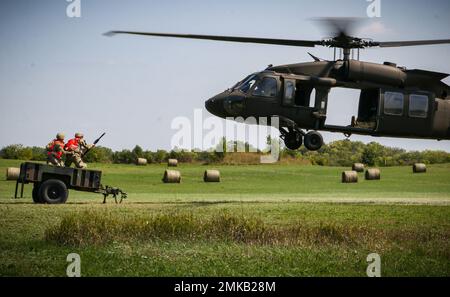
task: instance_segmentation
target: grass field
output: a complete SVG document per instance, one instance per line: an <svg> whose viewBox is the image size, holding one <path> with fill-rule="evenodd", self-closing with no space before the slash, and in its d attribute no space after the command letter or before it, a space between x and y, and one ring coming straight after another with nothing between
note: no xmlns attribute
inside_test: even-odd
<svg viewBox="0 0 450 297"><path fill-rule="evenodd" d="M413 174L410 167L382 168L382 180L366 182L361 174L359 184L340 184L340 174L345 168L289 165L210 166L181 164L182 184L163 184L161 180L165 165L146 166L90 164L90 168L103 169L103 183L119 187L128 192L129 198L118 206L111 200L104 206L100 195L71 191L67 205L36 205L31 202L31 186L27 186L24 199L12 199L15 182L6 181L3 173L0 179L0 275L29 276L64 276L66 272L66 255L72 252L80 253L82 276L366 276L366 256L375 252L381 255L383 276L450 276L450 164L429 166L427 174ZM221 171L222 182L205 184L201 178L205 168L215 168ZM20 161L0 159L0 170L4 172L6 167L19 165Z"/></svg>

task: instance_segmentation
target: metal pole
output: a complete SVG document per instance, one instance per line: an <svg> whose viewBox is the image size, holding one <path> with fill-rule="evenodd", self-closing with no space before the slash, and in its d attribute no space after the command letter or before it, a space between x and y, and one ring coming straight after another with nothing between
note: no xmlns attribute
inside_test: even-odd
<svg viewBox="0 0 450 297"><path fill-rule="evenodd" d="M24 183L22 181L21 186L21 193L20 198L23 198L24 187Z"/></svg>
<svg viewBox="0 0 450 297"><path fill-rule="evenodd" d="M351 49L347 48L344 48L343 51L344 59L345 61L349 60L351 52Z"/></svg>
<svg viewBox="0 0 450 297"><path fill-rule="evenodd" d="M17 194L18 191L19 179L16 181L15 194L14 198L19 198L17 196L18 192Z"/></svg>

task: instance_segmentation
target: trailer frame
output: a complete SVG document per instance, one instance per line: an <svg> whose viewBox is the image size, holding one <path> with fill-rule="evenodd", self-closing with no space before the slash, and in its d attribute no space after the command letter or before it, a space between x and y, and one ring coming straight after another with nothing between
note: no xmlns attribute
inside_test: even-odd
<svg viewBox="0 0 450 297"><path fill-rule="evenodd" d="M24 186L26 184L33 183L33 189L32 195L34 203L48 203L50 204L65 203L68 197L70 190L89 192L102 194L104 197L103 203L106 203L106 198L111 194L115 199L116 203L121 203L123 199L128 195L119 188L101 185L102 171L96 170L77 168L53 166L41 163L29 162L25 162L20 165L20 173L16 183L14 198L18 198L19 184L20 186L20 198L23 198Z"/></svg>

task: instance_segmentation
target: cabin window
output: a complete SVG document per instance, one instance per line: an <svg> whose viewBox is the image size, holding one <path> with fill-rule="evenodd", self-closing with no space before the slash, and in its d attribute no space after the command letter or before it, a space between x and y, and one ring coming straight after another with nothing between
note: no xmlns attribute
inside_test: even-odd
<svg viewBox="0 0 450 297"><path fill-rule="evenodd" d="M425 118L427 117L428 109L428 96L424 95L415 94L411 94L409 98L410 98L409 105L409 116L412 117L416 117Z"/></svg>
<svg viewBox="0 0 450 297"><path fill-rule="evenodd" d="M253 92L253 95L257 96L268 97L275 97L277 94L277 82L275 78L271 77L264 77L260 82L255 88Z"/></svg>
<svg viewBox="0 0 450 297"><path fill-rule="evenodd" d="M286 80L284 86L284 104L290 106L294 105L295 93L295 86L294 82Z"/></svg>
<svg viewBox="0 0 450 297"><path fill-rule="evenodd" d="M384 95L384 113L388 115L403 115L404 97L405 96L401 93L397 92L385 92Z"/></svg>

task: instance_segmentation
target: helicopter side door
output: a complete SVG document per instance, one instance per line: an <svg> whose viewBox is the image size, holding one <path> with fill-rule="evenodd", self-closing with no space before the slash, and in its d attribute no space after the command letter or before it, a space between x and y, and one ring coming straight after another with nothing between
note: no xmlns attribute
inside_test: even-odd
<svg viewBox="0 0 450 297"><path fill-rule="evenodd" d="M314 89L312 86L303 83L295 79L291 78L282 78L283 85L283 93L281 97L281 110L280 115L281 115L292 120L302 127L305 128L311 128L314 124L315 118L312 117L312 113L314 109L310 107L311 95Z"/></svg>
<svg viewBox="0 0 450 297"><path fill-rule="evenodd" d="M377 133L385 135L412 137L419 136L429 136L433 111L432 106L434 97L431 93L419 91L407 92L403 90L388 89L384 90L382 88L380 95L379 111L377 119Z"/></svg>

